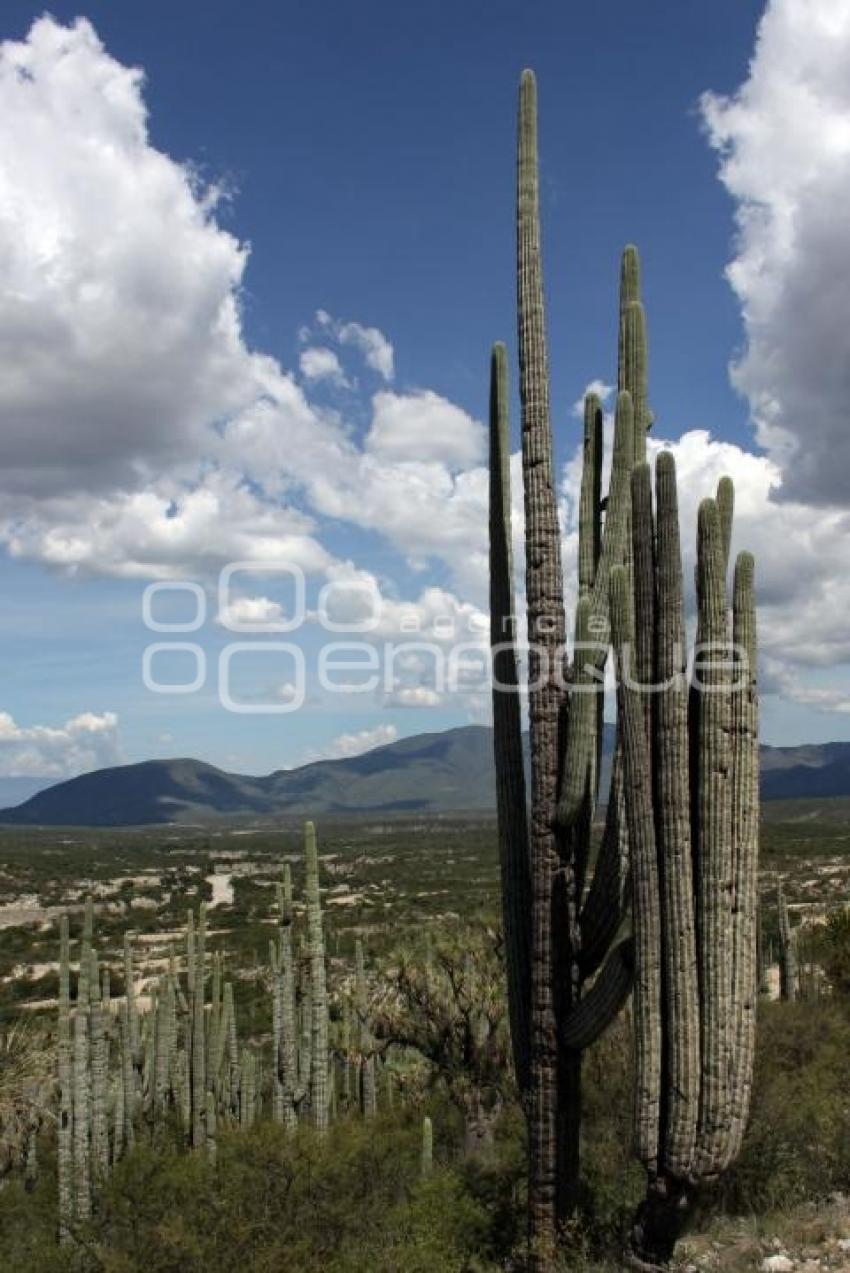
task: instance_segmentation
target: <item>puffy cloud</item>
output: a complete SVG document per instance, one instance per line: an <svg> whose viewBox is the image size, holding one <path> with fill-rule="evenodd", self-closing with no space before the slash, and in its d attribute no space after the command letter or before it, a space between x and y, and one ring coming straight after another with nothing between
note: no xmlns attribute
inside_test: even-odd
<svg viewBox="0 0 850 1273"><path fill-rule="evenodd" d="M162 478L144 491L57 495L45 499L15 500L4 533L11 556L38 560L69 573L84 572L126 577L169 579L210 575L231 561L291 561L307 573L322 572L332 558L310 532L312 522L304 514L264 500L236 473L210 470L194 481Z"/></svg>
<svg viewBox="0 0 850 1273"><path fill-rule="evenodd" d="M389 744L397 740L398 734L397 728L390 724L380 724L374 727L351 733L343 733L336 737L321 754L315 753L313 758L332 759L347 758L359 755L376 747Z"/></svg>
<svg viewBox="0 0 850 1273"><path fill-rule="evenodd" d="M384 460L426 463L431 461L441 463L451 469L463 469L480 462L484 454L485 436L483 427L463 410L432 391L426 390L405 394L382 391L373 398L373 418L366 442L366 451Z"/></svg>
<svg viewBox="0 0 850 1273"><path fill-rule="evenodd" d="M338 385L343 386L347 384L338 356L334 351L324 347L312 346L302 350L299 359L299 364L302 374L307 381L314 382L326 380Z"/></svg>
<svg viewBox="0 0 850 1273"><path fill-rule="evenodd" d="M27 40L0 44L0 260L4 281L0 303L0 468L5 489L39 492L139 485L151 463L167 464L195 455L207 423L239 408L254 395L254 367L240 336L238 295L247 251L212 219L221 191L202 187L192 173L149 145L140 71L122 66L107 54L87 20L65 27L46 17L34 23Z"/></svg>
<svg viewBox="0 0 850 1273"><path fill-rule="evenodd" d="M341 324L338 328L338 336L341 344L355 347L362 355L367 365L386 381L391 381L394 377L394 350L392 345L382 332L376 327L366 327L354 321Z"/></svg>
<svg viewBox="0 0 850 1273"><path fill-rule="evenodd" d="M365 326L355 321L339 321L322 308L316 312L315 319L323 338L354 349L360 354L367 366L388 382L394 380L394 347L383 332L376 327ZM301 328L300 336L303 343L311 338L310 327L306 325Z"/></svg>
<svg viewBox="0 0 850 1273"><path fill-rule="evenodd" d="M770 0L762 18L747 80L733 96L703 95L701 106L710 141L720 155L720 178L736 202L737 251L726 273L742 307L747 349L732 369L733 381L749 401L758 439L784 470L781 498L847 506L850 485L850 433L846 421L850 390L850 329L845 302L850 290L850 224L842 212L850 198L850 5L846 0Z"/></svg>
<svg viewBox="0 0 850 1273"><path fill-rule="evenodd" d="M58 780L100 767L122 763L117 731L118 719L113 713L107 712L100 715L89 712L82 713L60 726L20 726L8 712L0 712L0 767L5 776L25 776L42 777Z"/></svg>

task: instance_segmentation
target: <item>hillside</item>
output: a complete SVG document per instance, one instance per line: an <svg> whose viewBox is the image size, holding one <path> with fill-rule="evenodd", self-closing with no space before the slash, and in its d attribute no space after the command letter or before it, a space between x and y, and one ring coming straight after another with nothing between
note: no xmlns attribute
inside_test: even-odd
<svg viewBox="0 0 850 1273"><path fill-rule="evenodd" d="M490 728L469 726L410 737L351 758L319 761L291 770L279 770L261 778L231 773L194 759L155 760L91 772L40 791L18 806L0 812L2 823L16 825L73 825L106 826L196 822L236 816L254 818L327 814L491 812L496 801ZM780 748L762 747L762 793L764 800L819 799L850 795L850 742ZM613 735L606 727L606 755L610 757Z"/></svg>

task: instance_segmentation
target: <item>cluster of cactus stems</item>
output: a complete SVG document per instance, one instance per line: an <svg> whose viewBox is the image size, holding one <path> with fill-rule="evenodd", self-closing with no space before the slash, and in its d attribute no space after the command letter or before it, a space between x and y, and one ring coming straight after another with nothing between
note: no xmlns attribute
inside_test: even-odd
<svg viewBox="0 0 850 1273"><path fill-rule="evenodd" d="M206 906L188 912L182 954L169 953L167 968L148 991L145 1007L137 994L133 936L125 932L123 954L124 996L111 998L109 967L101 967L94 941L94 909L90 897L86 902L80 949L76 1000L72 1003L70 935L67 915L61 918L57 1053L58 1107L57 1142L60 1241L68 1240L75 1226L90 1218L99 1187L112 1167L145 1131L168 1119L178 1119L188 1146L205 1153L210 1164L216 1164L219 1131L225 1127L250 1128L262 1112L265 1090L269 1089L271 1119L293 1131L303 1121L324 1134L335 1111L359 1108L369 1118L377 1112L376 1057L369 1022L365 955L358 940L353 995L343 999L340 1023L332 1046L316 833L312 823L305 824L305 930L302 950L297 949L291 870L287 862L276 890L278 930L270 946L269 974L272 1012L272 1064L264 1070L261 1048L238 1037L233 979L228 976L223 952L208 952ZM351 1037L351 998L355 1007L358 1038ZM392 1101L391 1074L384 1068L387 1103Z"/></svg>
<svg viewBox="0 0 850 1273"><path fill-rule="evenodd" d="M531 1267L539 1272L555 1266L558 1228L571 1217L578 1191L582 1052L615 1019L633 987L635 1054L635 1146L650 1183L632 1232L630 1261L653 1268L668 1261L696 1184L721 1172L738 1153L748 1108L755 1042L758 772L753 561L743 552L735 563L730 630L726 587L734 492L728 478L700 508L697 543L697 648L710 652L698 661L690 689L685 680L685 627L675 470L672 454L661 453L656 464L654 503L646 440L653 418L648 406L647 343L637 250L629 245L622 258L618 331L618 386L609 490L602 497L603 419L598 397L586 396L573 658L569 657L552 448L540 241L535 78L526 70L520 86L517 201L518 329L524 497L531 789L527 803L523 762L511 543L510 446L506 353L496 344L491 361L490 440L491 637L499 835L511 1026L517 1077L529 1123L529 1227ZM601 845L589 880L592 829L599 789L604 671L613 646L618 677L618 717L613 769Z"/></svg>

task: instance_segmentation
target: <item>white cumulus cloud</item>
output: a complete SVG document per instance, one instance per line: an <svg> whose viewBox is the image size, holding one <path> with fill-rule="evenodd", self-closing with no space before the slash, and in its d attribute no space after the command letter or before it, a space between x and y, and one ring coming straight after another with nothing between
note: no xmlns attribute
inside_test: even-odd
<svg viewBox="0 0 850 1273"><path fill-rule="evenodd" d="M710 140L720 156L720 177L736 204L737 243L727 274L742 307L747 347L732 371L734 383L748 398L759 441L784 469L783 497L847 506L850 487L850 432L847 421L850 398L850 324L847 320L847 298L850 293L850 222L843 212L850 201L850 6L847 0L769 0L761 21L748 79L731 97L705 93L700 104Z"/></svg>
<svg viewBox="0 0 850 1273"><path fill-rule="evenodd" d="M122 756L118 738L118 718L111 712L100 714L85 712L58 726L35 725L20 726L8 712L0 712L0 767L4 776L32 776L58 780L98 768L121 763Z"/></svg>

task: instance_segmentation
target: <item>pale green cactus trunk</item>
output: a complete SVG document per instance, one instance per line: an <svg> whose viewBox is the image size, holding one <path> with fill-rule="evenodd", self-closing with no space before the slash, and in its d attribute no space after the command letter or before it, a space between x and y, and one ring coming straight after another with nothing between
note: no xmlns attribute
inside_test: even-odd
<svg viewBox="0 0 850 1273"><path fill-rule="evenodd" d="M608 652L608 586L611 570L626 559L630 540L630 478L637 425L629 384L640 389L640 428L647 430L645 339L639 296L639 264L633 248L624 255L619 339L622 383L617 403L612 474L607 499L602 499L602 410L598 398L589 394L585 405L584 462L580 502L575 666L568 664L556 494L554 488L539 226L535 80L525 71L520 88L518 179L518 302L528 637L531 768L530 822L526 821L521 729L517 696L510 528L509 436L505 360L501 346L494 347L491 369L490 420L491 637L494 674L493 705L503 903L508 966L511 1025L516 1071L529 1119L529 1222L532 1267L538 1271L553 1267L558 1225L567 1221L578 1200L582 1051L615 1017L631 988L631 945L613 945L628 903L628 867L619 755L603 846L590 888L585 888L598 786L602 737L602 684ZM585 1000L582 984L595 978ZM640 316L639 341L632 315Z"/></svg>
<svg viewBox="0 0 850 1273"><path fill-rule="evenodd" d="M284 1125L292 1131L297 1124L297 1112L298 1060L295 964L293 946L293 908L291 872L288 862L283 869L283 875L278 897L280 917L279 938L280 964L279 990L280 1000L280 1043L276 1061L282 1092L282 1115Z"/></svg>
<svg viewBox="0 0 850 1273"><path fill-rule="evenodd" d="M556 1231L577 1201L581 1052L617 1014L635 978L636 1071L635 1143L651 1179L647 1203L636 1225L634 1250L664 1247L662 1228L695 1181L718 1172L736 1155L747 1114L752 1067L757 779L755 640L751 558L737 559L732 633L727 623L726 582L735 492L727 479L699 515L699 640L714 650L690 695L684 680L684 619L674 471L669 457L659 464L657 509L645 460L653 417L648 404L647 338L637 250L629 244L621 263L614 457L608 496L601 497L601 404L590 394L585 404L584 463L580 496L575 659L566 656L557 504L553 480L538 203L536 88L532 72L523 72L520 93L518 177L518 311L525 517L531 767L530 824L525 824L519 713L508 697L517 678L510 538L509 435L504 351L496 345L491 365L491 636L494 671L494 730L510 1013L517 1076L529 1110L529 1255L534 1273L555 1267ZM609 657L612 596L617 593L620 667L626 674L604 833L592 880L586 880L602 738L600 681ZM745 675L742 693L734 697L729 653L733 641ZM616 940L633 901L633 939ZM523 863L528 862L530 902L524 900Z"/></svg>
<svg viewBox="0 0 850 1273"><path fill-rule="evenodd" d="M433 1134L432 1121L429 1116L424 1116L422 1124L422 1140L420 1174L423 1179L429 1178L433 1171Z"/></svg>
<svg viewBox="0 0 850 1273"><path fill-rule="evenodd" d="M102 1002L100 979L96 952L92 949L90 959L90 979L91 1111L91 1163L94 1177L100 1181L104 1180L108 1173L109 1165L108 1096L108 1042Z"/></svg>
<svg viewBox="0 0 850 1273"><path fill-rule="evenodd" d="M192 1096L192 1146L198 1149L204 1142L204 1120L206 1108L205 984L205 954L206 908L202 902L199 909L197 940L195 945L191 928L187 933L187 949L189 953L189 964L194 974L192 989L192 1033L191 1056Z"/></svg>
<svg viewBox="0 0 850 1273"><path fill-rule="evenodd" d="M799 985L796 934L791 926L787 903L781 884L777 887L777 903L779 930L779 951L780 995L783 1000L793 1001L798 998Z"/></svg>
<svg viewBox="0 0 850 1273"><path fill-rule="evenodd" d="M673 456L661 454L656 473L657 530L653 529L648 468L639 465L633 473L634 582L624 568L613 572L611 590L613 638L617 654L618 702L624 742L624 777L632 861L635 940L635 1148L648 1174L648 1191L631 1234L631 1259L639 1268L666 1266L688 1214L695 1186L720 1174L737 1157L749 1111L755 1031L758 777L755 619L752 557L742 552L736 564L730 634L726 600L726 567L731 534L732 492L721 485L723 509L712 499L700 505L697 542L698 647L689 704L684 682L682 586ZM640 613L644 623L651 609L634 604L645 587L654 595L655 683L659 688L648 707L639 684L628 678L630 653L640 646L635 629ZM689 872L693 844L695 871Z"/></svg>
<svg viewBox="0 0 850 1273"><path fill-rule="evenodd" d="M59 1241L65 1243L70 1236L68 1227L74 1215L74 1188L73 1169L74 1139L73 1114L73 1050L71 1034L70 991L70 958L68 917L64 914L60 920L60 954L58 1016L58 1062L59 1108L57 1132L57 1162L59 1209Z"/></svg>
<svg viewBox="0 0 850 1273"><path fill-rule="evenodd" d="M321 1134L326 1131L328 1124L328 1007L324 940L320 897L318 856L315 827L311 821L305 824L305 858L306 880L307 936L311 992L311 1051L310 1108L313 1125Z"/></svg>
<svg viewBox="0 0 850 1273"><path fill-rule="evenodd" d="M355 948L355 1004L359 1028L360 1080L360 1093L361 1107L364 1117L368 1119L374 1117L377 1111L377 1096L375 1072L374 1040L372 1034L368 1003L368 986L366 972L365 956L362 942L358 937Z"/></svg>
<svg viewBox="0 0 850 1273"><path fill-rule="evenodd" d="M78 982L78 994L73 1025L73 1141L74 1211L75 1218L79 1221L88 1219L91 1213L91 1153L90 1149L91 1115L88 1005L88 972L83 969L88 963L88 947L84 942L84 953L81 957L80 974Z"/></svg>

